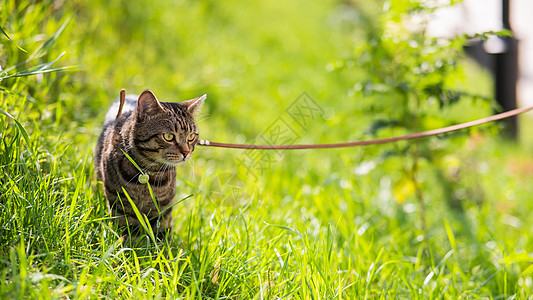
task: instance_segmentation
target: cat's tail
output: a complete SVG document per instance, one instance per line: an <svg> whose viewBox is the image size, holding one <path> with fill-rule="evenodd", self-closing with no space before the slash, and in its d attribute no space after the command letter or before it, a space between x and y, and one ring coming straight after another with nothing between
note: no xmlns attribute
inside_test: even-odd
<svg viewBox="0 0 533 300"><path fill-rule="evenodd" d="M121 106L121 100L119 96L112 104L106 114L104 122L104 128L107 124L116 120L119 111ZM121 113L119 117L125 117L123 116L129 112L134 111L137 105L138 95L125 95L124 102Z"/></svg>

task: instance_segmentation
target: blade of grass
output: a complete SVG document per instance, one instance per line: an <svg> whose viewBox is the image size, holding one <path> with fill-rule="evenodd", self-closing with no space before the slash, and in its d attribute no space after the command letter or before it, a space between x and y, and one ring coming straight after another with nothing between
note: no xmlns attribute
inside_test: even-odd
<svg viewBox="0 0 533 300"><path fill-rule="evenodd" d="M34 58L39 52L43 52L50 49L51 47L55 42L59 36L70 22L72 20L72 16L69 16L50 38L39 48L30 55L30 58Z"/></svg>
<svg viewBox="0 0 533 300"><path fill-rule="evenodd" d="M14 121L18 129L22 135L26 143L27 149L30 153L32 153L29 135L22 125L20 124L18 120L15 119L12 115L5 111L1 109L0 108L0 113L1 113L10 118Z"/></svg>
<svg viewBox="0 0 533 300"><path fill-rule="evenodd" d="M18 73L10 75L7 75L3 77L0 77L0 81L10 78L23 77L31 76L39 74L44 74L48 73L64 71L74 69L78 67L76 66L65 66L67 67L62 67L51 69L42 70L26 72Z"/></svg>
<svg viewBox="0 0 533 300"><path fill-rule="evenodd" d="M154 242L157 246L155 237L153 231L147 218L146 215L140 213L140 212L135 204L125 189L122 186L122 191L123 191L127 199L132 207L137 218L143 228L149 236L152 241L153 242Z"/></svg>
<svg viewBox="0 0 533 300"><path fill-rule="evenodd" d="M8 35L2 26L0 26L0 30L5 37L14 45L21 51L27 53L27 51L14 42Z"/></svg>
<svg viewBox="0 0 533 300"><path fill-rule="evenodd" d="M134 158L130 158L132 157L128 155L125 151L121 149L122 152L127 158L136 168L140 173L144 175L144 173L140 167L138 165L133 159Z"/></svg>

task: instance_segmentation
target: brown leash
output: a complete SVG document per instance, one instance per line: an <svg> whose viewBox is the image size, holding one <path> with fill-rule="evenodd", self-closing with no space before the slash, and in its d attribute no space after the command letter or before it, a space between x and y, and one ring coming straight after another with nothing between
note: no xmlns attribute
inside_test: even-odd
<svg viewBox="0 0 533 300"><path fill-rule="evenodd" d="M371 140L363 141L337 143L319 144L284 145L263 145L239 144L212 142L205 140L200 140L199 144L203 146L242 149L259 149L266 150L289 149L313 149L336 148L371 145L388 143L403 140L407 140L425 137L459 130L511 117L533 110L533 106L520 108L477 120L442 128L431 130L395 137Z"/></svg>
<svg viewBox="0 0 533 300"><path fill-rule="evenodd" d="M533 106L528 107L519 108L495 115L477 120L451 126L395 137L363 141L337 143L317 144L285 145L264 145L242 144L211 142L207 140L199 140L198 144L202 146L218 147L223 148L246 149L278 150L283 149L315 149L336 148L362 146L381 144L405 140L415 139L459 130L483 124L515 116L533 110ZM120 104L118 113L116 118L120 118L125 100L125 89L121 89L120 94Z"/></svg>

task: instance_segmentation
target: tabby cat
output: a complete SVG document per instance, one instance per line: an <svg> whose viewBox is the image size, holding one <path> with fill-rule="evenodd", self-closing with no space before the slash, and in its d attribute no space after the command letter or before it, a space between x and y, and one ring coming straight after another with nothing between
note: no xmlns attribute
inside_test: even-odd
<svg viewBox="0 0 533 300"><path fill-rule="evenodd" d="M109 208L113 216L117 217L119 226L130 225L137 233L140 228L140 224L122 188L124 188L140 212L146 215L154 231L161 233L172 229L171 209L175 195L176 167L189 159L198 141L198 131L194 117L206 99L206 95L179 103L160 102L151 91L146 90L140 96L126 95L122 114L117 118L120 103L118 99L112 104L105 118L104 125L95 150L95 166L98 180L102 181ZM143 170L143 175L128 158L125 153ZM147 183L149 183L156 201L152 199Z"/></svg>

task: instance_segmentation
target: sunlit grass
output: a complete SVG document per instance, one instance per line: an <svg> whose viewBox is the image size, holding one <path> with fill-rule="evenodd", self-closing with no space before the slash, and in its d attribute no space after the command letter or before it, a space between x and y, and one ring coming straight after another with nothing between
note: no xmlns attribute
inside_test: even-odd
<svg viewBox="0 0 533 300"><path fill-rule="evenodd" d="M328 150L268 152L270 163L266 169L245 162L257 152L197 147L191 163L178 169L176 205L173 212L174 234L162 241L149 234L132 240L121 235L107 210L102 188L94 175L92 153L107 108L123 86L132 94L150 87L161 100L181 100L208 93L204 120L199 125L202 139L231 142L256 142L280 117L294 130L294 143L328 142L367 138L370 121L378 117L364 111L372 102L353 94L354 79L363 75L354 70L329 71L327 66L348 55L352 41L336 23L339 10L335 3L293 2L278 6L264 0L257 3L158 2L150 6L120 1L75 2L62 7L6 1L0 13L10 40L2 40L0 89L0 298L87 298L132 299L175 298L307 299L400 298L527 298L532 290L533 166L528 138L522 148L495 138L487 127L470 131L467 139L429 138L418 142L433 145L441 155L420 162L419 183L426 202L426 232L421 226L417 202L411 188L401 180L413 159L400 150L407 144ZM305 91L324 112L304 127L293 120L287 109ZM490 113L490 104L480 102L443 109L443 119L466 120ZM467 63L467 78L457 84L485 90L490 88L486 74ZM396 134L394 128L382 134Z"/></svg>

